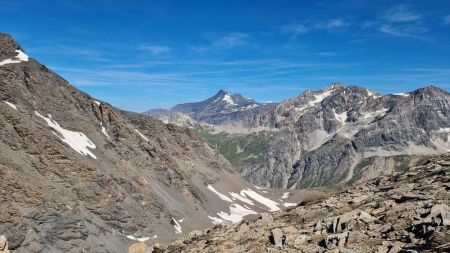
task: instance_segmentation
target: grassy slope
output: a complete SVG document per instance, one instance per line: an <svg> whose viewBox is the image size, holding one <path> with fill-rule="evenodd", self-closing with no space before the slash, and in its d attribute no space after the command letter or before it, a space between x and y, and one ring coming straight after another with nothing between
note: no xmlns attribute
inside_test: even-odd
<svg viewBox="0 0 450 253"><path fill-rule="evenodd" d="M198 129L199 135L207 141L212 146L217 148L222 155L234 165L246 164L250 164L258 162L260 158L260 155L263 150L268 144L270 136L267 132L262 131L262 132L246 134L213 133L206 131L202 129Z"/></svg>

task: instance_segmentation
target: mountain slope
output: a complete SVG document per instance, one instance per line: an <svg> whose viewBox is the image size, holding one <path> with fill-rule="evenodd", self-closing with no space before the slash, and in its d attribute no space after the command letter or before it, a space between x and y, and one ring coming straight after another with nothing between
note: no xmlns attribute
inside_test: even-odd
<svg viewBox="0 0 450 253"><path fill-rule="evenodd" d="M158 242L167 242L192 230L209 227L215 222L222 222L234 212L234 207L244 205L249 196L225 200L216 192L257 192L266 199L273 198L277 206L283 207L283 202L268 192L263 193L239 177L226 160L212 149L193 131L173 125L167 125L146 115L123 112L76 89L59 76L25 54L18 44L8 35L0 33L0 179L0 234L6 235L10 251L24 252L125 252L129 245L139 240L149 245ZM242 211L261 212L271 210L262 203L255 201L251 207L243 207ZM234 220L239 221L243 212L233 215Z"/></svg>
<svg viewBox="0 0 450 253"><path fill-rule="evenodd" d="M449 154L435 157L428 157L422 160L415 166L396 172L392 175L378 178L331 195L319 201L306 202L288 211L254 217L232 226L220 226L167 246L160 246L161 251L168 252L384 252L450 252L450 211L448 193L450 187Z"/></svg>
<svg viewBox="0 0 450 253"><path fill-rule="evenodd" d="M319 91L307 91L274 105L273 109L240 116L232 121L217 123L208 127L194 127L211 146L218 149L238 170L250 182L265 187L294 188L305 188L365 180L391 171L396 168L407 166L422 156L428 154L439 154L450 150L449 134L450 124L450 96L448 92L437 87L429 86L405 93L381 95L366 88L335 83Z"/></svg>
<svg viewBox="0 0 450 253"><path fill-rule="evenodd" d="M266 162L256 166L248 166L242 169L242 173L255 183L280 187L301 188L353 181L361 178L368 179L372 176L381 174L397 166L403 166L409 163L413 156L442 153L449 151L448 134L447 129L450 125L450 94L441 89L431 86L408 93L382 96L361 87L345 87L341 85L333 85L321 91L304 93L297 97L280 103L275 110L266 115L261 115L259 119L250 119L246 124L268 126L279 130L274 133L270 144L262 155ZM378 164L387 164L386 168L379 167Z"/></svg>

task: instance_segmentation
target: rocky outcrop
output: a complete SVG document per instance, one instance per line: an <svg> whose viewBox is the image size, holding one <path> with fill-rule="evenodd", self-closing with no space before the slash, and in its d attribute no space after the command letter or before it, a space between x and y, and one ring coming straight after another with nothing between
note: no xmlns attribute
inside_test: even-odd
<svg viewBox="0 0 450 253"><path fill-rule="evenodd" d="M168 246L166 252L358 252L448 252L450 248L450 197L448 193L450 189L450 175L449 171L450 155L423 158L418 166L407 168L392 175L379 177L351 188L346 188L323 199L310 202L304 202L290 210L261 216L256 219L249 219L233 226L217 227L201 235L178 241Z"/></svg>
<svg viewBox="0 0 450 253"><path fill-rule="evenodd" d="M8 245L8 242L5 236L6 235L0 235L0 253L10 253Z"/></svg>

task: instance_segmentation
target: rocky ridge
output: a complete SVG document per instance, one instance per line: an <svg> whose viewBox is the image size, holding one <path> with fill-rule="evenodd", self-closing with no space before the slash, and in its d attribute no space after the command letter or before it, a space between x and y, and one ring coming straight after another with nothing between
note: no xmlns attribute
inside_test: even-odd
<svg viewBox="0 0 450 253"><path fill-rule="evenodd" d="M221 225L211 229L191 235L184 240L180 240L168 246L158 246L156 252L380 252L384 253L407 252L448 252L450 248L450 154L423 158L414 166L345 189L319 200L303 203L286 211L249 217L240 223L233 225Z"/></svg>

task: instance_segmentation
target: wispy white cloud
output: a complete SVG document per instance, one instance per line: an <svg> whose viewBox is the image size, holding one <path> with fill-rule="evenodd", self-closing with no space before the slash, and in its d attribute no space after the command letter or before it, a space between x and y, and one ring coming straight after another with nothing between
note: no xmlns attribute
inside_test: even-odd
<svg viewBox="0 0 450 253"><path fill-rule="evenodd" d="M382 18L387 21L392 22L407 22L418 21L422 19L422 14L419 13L412 10L410 6L404 4L400 4L389 9L383 14Z"/></svg>
<svg viewBox="0 0 450 253"><path fill-rule="evenodd" d="M410 5L401 4L392 7L384 12L382 16L376 21L372 21L369 26L366 26L367 29L373 26L377 27L378 31L390 36L410 38L422 40L427 41L433 41L430 37L424 35L428 32L428 28L424 24L424 15L415 10L414 11Z"/></svg>
<svg viewBox="0 0 450 253"><path fill-rule="evenodd" d="M147 52L153 55L159 55L169 53L171 50L171 48L167 46L157 45L142 45L140 48L140 50Z"/></svg>
<svg viewBox="0 0 450 253"><path fill-rule="evenodd" d="M326 20L328 21L308 22L304 23L294 22L290 24L286 25L281 28L281 33L285 34L289 34L293 36L294 38L307 33L314 30L325 30L332 31L332 30L348 26L350 25L350 23L345 21L341 18L335 18L337 19Z"/></svg>
<svg viewBox="0 0 450 253"><path fill-rule="evenodd" d="M230 48L246 44L245 40L249 37L247 34L238 32L234 32L234 33L227 34L227 35L214 42L214 46L216 47L225 48Z"/></svg>
<svg viewBox="0 0 450 253"><path fill-rule="evenodd" d="M293 23L282 27L282 33L286 34L290 34L294 37L307 33L309 30L305 25L297 23Z"/></svg>
<svg viewBox="0 0 450 253"><path fill-rule="evenodd" d="M247 44L247 40L249 37L249 35L245 33L239 32L233 32L225 35L213 41L208 45L198 46L192 46L188 48L192 50L199 53L215 49L228 49L236 47L245 45Z"/></svg>
<svg viewBox="0 0 450 253"><path fill-rule="evenodd" d="M379 31L389 35L400 37L404 37L418 39L428 41L432 40L431 39L424 36L423 34L427 32L429 30L425 27L413 24L411 25L406 25L398 26L390 24L384 24L379 27Z"/></svg>
<svg viewBox="0 0 450 253"><path fill-rule="evenodd" d="M323 29L328 30L336 28L344 27L350 25L350 23L346 22L343 19L339 18L335 18L337 19L332 19L325 22L319 22L314 25L315 28L318 29Z"/></svg>

